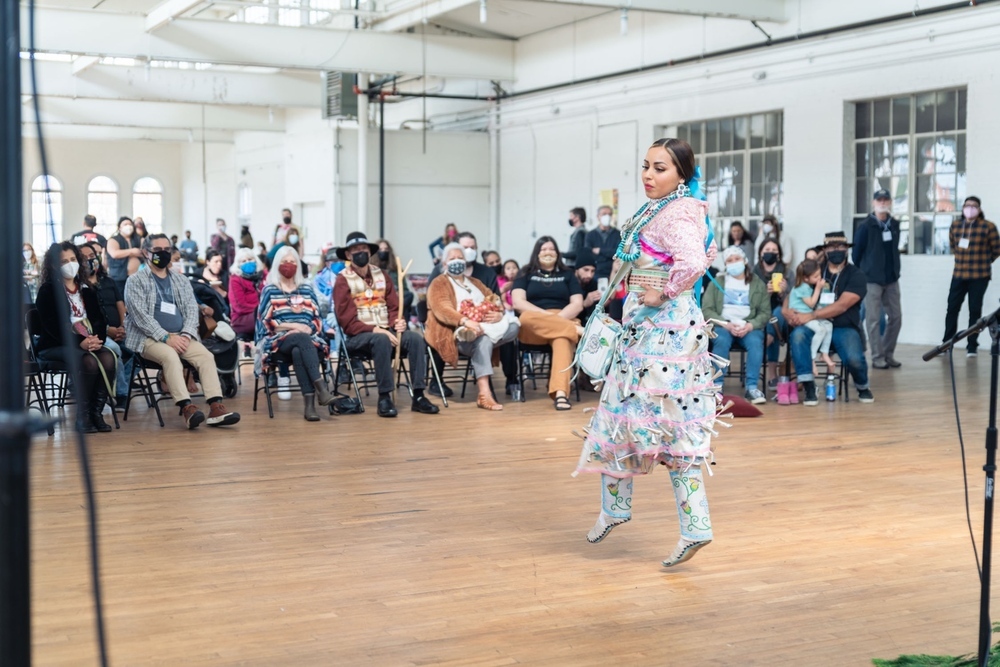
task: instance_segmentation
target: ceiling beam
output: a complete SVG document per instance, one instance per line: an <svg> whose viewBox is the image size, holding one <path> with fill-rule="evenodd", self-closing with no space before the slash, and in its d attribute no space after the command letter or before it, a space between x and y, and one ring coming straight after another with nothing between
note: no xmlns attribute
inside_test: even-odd
<svg viewBox="0 0 1000 667"><path fill-rule="evenodd" d="M419 25L425 20L432 23L435 18L452 11L477 2L479 0L430 0L417 6L395 12L390 11L385 17L376 20L373 25L375 30L387 32L395 32Z"/></svg>
<svg viewBox="0 0 1000 667"><path fill-rule="evenodd" d="M363 71L384 74L414 74L471 79L511 81L514 77L514 41L400 33L309 27L294 27L182 18L175 19L151 34L145 32L145 16L86 10L36 7L36 47L39 51L108 57L146 57L150 59L315 70ZM26 8L22 8L22 39L28 44Z"/></svg>
<svg viewBox="0 0 1000 667"><path fill-rule="evenodd" d="M73 77L79 58L72 63L35 60L40 93L42 100L51 97L170 102L221 105L246 105L281 108L286 107L320 108L323 84L318 73L310 72L251 73L136 66L95 65ZM22 63L22 83L24 91L30 91L30 62L25 59Z"/></svg>
<svg viewBox="0 0 1000 667"><path fill-rule="evenodd" d="M785 7L785 0L529 0L527 1L551 4L560 4L613 9L630 9L650 12L684 14L782 23L788 20Z"/></svg>
<svg viewBox="0 0 1000 667"><path fill-rule="evenodd" d="M201 0L165 0L149 10L146 16L145 27L145 32L152 32L173 20L181 16L186 12L198 5L201 4Z"/></svg>
<svg viewBox="0 0 1000 667"><path fill-rule="evenodd" d="M55 98L39 98L42 124L57 125L85 125L100 126L192 130L249 131L263 131L280 132L285 130L284 110L242 106L216 106L160 102ZM23 113L25 119L34 120L33 114Z"/></svg>
<svg viewBox="0 0 1000 667"><path fill-rule="evenodd" d="M201 142L203 137L201 129L191 130L103 126L78 124L74 125L52 124L43 124L43 131L46 140L55 139L66 139L100 141L118 141L129 140L187 142ZM205 130L204 141L212 143L234 143L234 132L221 130ZM26 121L22 125L22 137L33 139L37 137L37 126Z"/></svg>
<svg viewBox="0 0 1000 667"><path fill-rule="evenodd" d="M80 56L73 60L71 64L71 74L75 76L81 73L99 62L99 58L91 56ZM22 76L24 75L24 71L29 68L22 67ZM36 61L36 63L42 62L44 61Z"/></svg>

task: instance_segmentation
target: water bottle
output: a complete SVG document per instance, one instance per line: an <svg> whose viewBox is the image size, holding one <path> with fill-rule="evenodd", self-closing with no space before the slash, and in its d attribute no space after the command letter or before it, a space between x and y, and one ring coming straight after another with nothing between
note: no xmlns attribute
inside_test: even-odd
<svg viewBox="0 0 1000 667"><path fill-rule="evenodd" d="M827 379L825 389L825 396L827 401L834 402L837 400L837 376L830 374Z"/></svg>

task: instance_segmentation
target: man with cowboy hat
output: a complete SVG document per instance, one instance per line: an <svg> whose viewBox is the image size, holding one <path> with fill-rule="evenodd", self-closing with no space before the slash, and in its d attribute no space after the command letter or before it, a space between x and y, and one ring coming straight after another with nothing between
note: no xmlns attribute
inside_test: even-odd
<svg viewBox="0 0 1000 667"><path fill-rule="evenodd" d="M836 231L825 234L824 248L826 261L823 267L823 277L832 290L822 296L816 310L810 313L800 313L790 310L787 297L782 312L792 330L789 337L789 349L801 384L805 392L804 405L813 406L818 404L815 379L812 373L812 362L810 345L813 332L803 324L815 319L830 319L833 324L832 348L839 356L853 378L858 392L858 400L863 403L871 403L875 400L868 383L868 371L860 313L862 302L867 292L867 278L863 271L848 263L848 251L851 246L844 232Z"/></svg>
<svg viewBox="0 0 1000 667"><path fill-rule="evenodd" d="M369 241L363 232L350 233L343 247L336 250L337 258L350 262L337 277L333 292L333 299L337 320L346 337L346 345L349 352L367 354L373 359L379 395L377 414L382 417L397 417L392 395L395 386L392 364L392 358L396 347L401 345L409 360L413 398L411 411L435 415L440 409L424 396L426 369L426 343L419 333L408 331L406 322L399 315L399 296L387 273L370 264L370 258L379 251L378 245Z"/></svg>

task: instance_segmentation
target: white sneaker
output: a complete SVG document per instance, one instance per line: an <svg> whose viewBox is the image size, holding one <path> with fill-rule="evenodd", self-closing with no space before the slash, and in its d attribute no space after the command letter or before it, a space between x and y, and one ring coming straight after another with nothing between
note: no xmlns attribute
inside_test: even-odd
<svg viewBox="0 0 1000 667"><path fill-rule="evenodd" d="M975 358L979 355L977 355L977 351L971 350L970 349L967 353L967 358Z"/></svg>
<svg viewBox="0 0 1000 667"><path fill-rule="evenodd" d="M277 380L278 386L278 399L286 401L291 400L292 396L290 389L290 377L285 377L279 376Z"/></svg>

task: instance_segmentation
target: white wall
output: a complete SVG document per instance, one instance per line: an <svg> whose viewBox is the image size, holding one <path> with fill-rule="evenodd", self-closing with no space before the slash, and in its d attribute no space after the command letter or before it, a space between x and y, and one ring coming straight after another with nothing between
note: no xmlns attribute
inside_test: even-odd
<svg viewBox="0 0 1000 667"><path fill-rule="evenodd" d="M567 211L582 204L593 214L600 188L620 187L622 216L627 216L639 205L634 165L662 127L690 121L773 110L784 111L784 221L797 253L821 240L826 230L851 230L849 196L853 184L843 175L850 142L844 131L849 101L959 86L968 86L968 189L984 198L984 209L995 217L1000 201L990 207L990 185L1000 180L1000 135L994 128L1000 93L994 74L1000 67L1000 8L986 6L860 31L516 98L502 104L500 153L501 167L500 198L501 250L505 257L525 258L538 234L568 238ZM519 89L569 77L581 78L670 57L682 57L703 47L702 19L646 16L646 30L619 37L617 15L607 15L524 39L517 45ZM931 343L940 339L952 263L951 257L906 257L903 264L903 342ZM872 14L912 10L912 2L863 3L852 0L838 3L838 16L802 15L803 31L835 18L856 20ZM747 24L713 19L705 35L709 50L760 38L745 34ZM998 304L999 285L988 292L987 307ZM827 3L800 3L812 11ZM775 31L794 31L796 20ZM634 126L635 141L625 127ZM846 11L857 4L860 14ZM600 138L610 136L612 148Z"/></svg>
<svg viewBox="0 0 1000 667"><path fill-rule="evenodd" d="M216 228L215 220L220 217L227 221L227 231L235 237L239 237L239 223L237 217L236 173L234 164L235 152L234 145L225 143L205 143L204 148L200 142L180 144L181 170L183 181L183 214L181 221L184 230L189 230L203 252ZM176 233L183 239L183 233L176 226L168 233Z"/></svg>
<svg viewBox="0 0 1000 667"><path fill-rule="evenodd" d="M83 219L87 212L87 187L92 178L99 175L109 176L119 185L119 215L131 215L131 188L138 178L149 176L157 178L164 187L164 230L169 234L181 230L182 203L181 144L133 141L98 141L51 139L46 142L46 155L50 173L62 182L64 207L63 228L66 237L82 228ZM30 240L31 181L42 172L36 141L25 138L23 146L24 211L25 215L24 236Z"/></svg>

